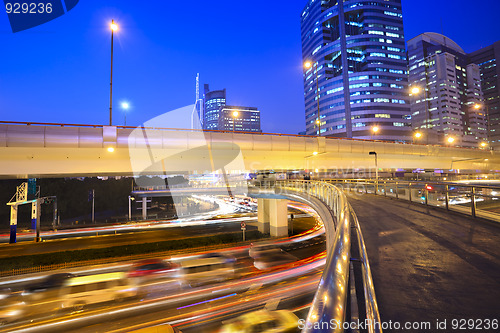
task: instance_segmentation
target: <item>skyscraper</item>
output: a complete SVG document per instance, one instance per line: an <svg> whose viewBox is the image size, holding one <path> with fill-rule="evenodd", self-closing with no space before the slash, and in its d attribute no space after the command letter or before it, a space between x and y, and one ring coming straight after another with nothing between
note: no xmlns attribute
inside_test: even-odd
<svg viewBox="0 0 500 333"><path fill-rule="evenodd" d="M418 92L412 94L411 102L412 120L412 127L423 131L422 143L447 144L451 140L453 145L472 147L479 147L480 143L486 140L486 118L485 113L481 107L482 97L479 66L471 62L463 50L453 41L447 37L436 33L424 33L408 41L409 73L409 81L411 89L416 88Z"/></svg>
<svg viewBox="0 0 500 333"><path fill-rule="evenodd" d="M226 89L210 91L209 89L209 85L205 83L204 88L204 97L203 120L203 129L216 130L218 129L219 111L220 107L226 105Z"/></svg>
<svg viewBox="0 0 500 333"><path fill-rule="evenodd" d="M343 137L369 138L400 141L411 140L410 115L407 76L407 63L404 38L401 0L346 0L341 7L336 0L309 0L301 14L302 59L310 65L304 68L304 86L306 133L310 135L324 135ZM376 126L379 130L376 134L372 131Z"/></svg>
<svg viewBox="0 0 500 333"><path fill-rule="evenodd" d="M500 41L498 41L489 46L476 51L469 54L470 60L479 66L481 74L481 86L483 94L484 102L482 106L487 115L488 129L488 137L491 147L495 150L500 150L500 67L498 64L500 57Z"/></svg>

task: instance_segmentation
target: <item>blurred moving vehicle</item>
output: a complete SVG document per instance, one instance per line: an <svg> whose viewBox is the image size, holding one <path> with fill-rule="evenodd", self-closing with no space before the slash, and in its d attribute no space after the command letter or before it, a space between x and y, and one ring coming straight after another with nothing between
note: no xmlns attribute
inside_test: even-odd
<svg viewBox="0 0 500 333"><path fill-rule="evenodd" d="M71 273L57 273L48 276L41 280L30 284L21 292L20 297L23 304L22 309L22 313L23 317L32 316L43 314L54 313L60 310L61 306L60 297L61 288L68 279L75 277L75 275Z"/></svg>
<svg viewBox="0 0 500 333"><path fill-rule="evenodd" d="M227 263L233 263L233 265L236 261L236 258L233 256L228 254L224 254L215 252L209 252L211 253L206 253L199 256L199 258L219 258L223 260Z"/></svg>
<svg viewBox="0 0 500 333"><path fill-rule="evenodd" d="M74 277L67 280L61 290L61 308L72 308L75 310L81 310L87 305L111 301L118 301L137 296L137 287L131 283L130 279L127 278L125 273L121 272L99 274L86 276Z"/></svg>
<svg viewBox="0 0 500 333"><path fill-rule="evenodd" d="M254 267L260 270L269 270L281 265L289 264L298 260L297 258L285 252L280 253L268 255L269 256L262 256L254 259Z"/></svg>
<svg viewBox="0 0 500 333"><path fill-rule="evenodd" d="M267 333L298 332L298 317L293 312L286 310L269 311L267 310L260 310L244 314L234 319L223 322L223 325L219 331L219 333L252 333L256 332Z"/></svg>
<svg viewBox="0 0 500 333"><path fill-rule="evenodd" d="M181 331L175 327L169 324L161 324L163 325L158 325L150 327L144 328L137 330L127 332L129 333L182 333L182 331Z"/></svg>
<svg viewBox="0 0 500 333"><path fill-rule="evenodd" d="M180 265L169 261L165 261L161 259L147 259L135 262L130 269L127 274L128 277L133 279L140 283L157 279L170 278L180 278Z"/></svg>
<svg viewBox="0 0 500 333"><path fill-rule="evenodd" d="M234 260L225 256L221 255L212 256L207 254L206 257L201 256L195 259L183 260L181 263L183 278L185 282L192 286L201 285L206 283L223 281L229 279L234 278L235 274L234 269Z"/></svg>
<svg viewBox="0 0 500 333"><path fill-rule="evenodd" d="M284 251L279 247L275 245L271 244L255 245L251 244L249 251L249 256L254 259L254 267L260 270L266 270L271 269L277 266L291 263L297 261L298 259L292 255Z"/></svg>
<svg viewBox="0 0 500 333"><path fill-rule="evenodd" d="M8 323L16 320L20 318L24 315L25 311L24 303L18 295L9 295L2 298L0 304L0 326L4 325Z"/></svg>
<svg viewBox="0 0 500 333"><path fill-rule="evenodd" d="M31 284L25 288L22 294L25 300L30 301L35 301L49 297L59 296L59 288L69 279L76 276L71 273L57 273L48 276L44 279L39 282Z"/></svg>
<svg viewBox="0 0 500 333"><path fill-rule="evenodd" d="M279 254L284 252L279 246L272 244L255 244L251 243L249 250L249 256L255 259L264 256Z"/></svg>

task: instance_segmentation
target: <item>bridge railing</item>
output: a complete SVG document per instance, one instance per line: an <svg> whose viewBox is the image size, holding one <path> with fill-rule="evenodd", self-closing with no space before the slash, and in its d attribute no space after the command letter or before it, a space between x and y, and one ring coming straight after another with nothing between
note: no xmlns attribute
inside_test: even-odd
<svg viewBox="0 0 500 333"><path fill-rule="evenodd" d="M342 188L347 191L357 193L375 194L418 203L429 206L439 207L451 211L457 212L474 217L479 217L496 222L500 222L500 186L467 184L463 183L441 182L405 181L389 180L381 180L377 181L372 179L368 180L364 179L331 179L326 181Z"/></svg>
<svg viewBox="0 0 500 333"><path fill-rule="evenodd" d="M300 192L319 199L330 209L334 217L334 223L325 223L326 234L335 235L332 242L327 244L327 261L315 296L302 332L343 332L354 319L351 312L347 308L347 299L350 291L349 284L349 274L353 271L350 264L351 256L351 227L356 230L357 243L359 247L359 261L362 267L363 289L366 312L365 317L372 325L367 326L368 332L382 332L380 318L368 259L360 227L355 214L341 189L326 182L291 180L277 181L277 187L282 193L288 190ZM351 314L351 318L346 318L347 312Z"/></svg>

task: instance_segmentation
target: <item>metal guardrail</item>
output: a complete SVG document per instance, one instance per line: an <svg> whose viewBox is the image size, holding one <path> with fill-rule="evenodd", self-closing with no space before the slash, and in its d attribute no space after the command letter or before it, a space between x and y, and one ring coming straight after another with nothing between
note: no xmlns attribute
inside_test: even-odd
<svg viewBox="0 0 500 333"><path fill-rule="evenodd" d="M332 244L328 244L327 255L327 261L303 330L304 333L329 332L342 332L349 327L350 321L346 322L347 304L347 299L349 292L349 282L351 239L351 228L355 228L357 235L360 251L360 260L362 267L364 294L366 309L366 319L372 324L367 326L368 333L382 332L381 325L369 263L359 224L351 207L341 189L326 182L311 181L287 180L276 182L276 186L282 191L290 190L302 192L319 199L332 211L336 219L335 225L326 222L325 227L327 233L335 234Z"/></svg>
<svg viewBox="0 0 500 333"><path fill-rule="evenodd" d="M500 186L468 184L463 183L443 182L404 181L390 180L381 180L351 179L330 179L325 181L340 187L347 191L361 193L381 195L423 204L423 205L443 208L449 211L453 211L474 217L479 217L496 222L500 222Z"/></svg>

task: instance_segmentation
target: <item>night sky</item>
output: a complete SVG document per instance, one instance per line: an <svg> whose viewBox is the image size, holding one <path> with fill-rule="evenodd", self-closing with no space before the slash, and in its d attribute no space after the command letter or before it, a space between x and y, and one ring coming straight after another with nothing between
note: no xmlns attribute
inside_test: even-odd
<svg viewBox="0 0 500 333"><path fill-rule="evenodd" d="M119 103L126 100L132 105L127 116L127 125L138 125L165 112L195 103L195 74L200 73L202 91L203 83L209 83L212 90L227 88L227 104L259 107L261 111L263 132L296 133L305 128L302 77L300 27L300 14L307 0L270 1L256 0L183 1L159 0L125 1L81 0L79 4L65 15L43 25L22 32L12 33L6 13L0 14L0 39L2 43L0 60L0 120L94 124L107 124L109 116L110 22L114 18L120 28L115 37L114 72L113 84L114 124L122 126L124 119ZM500 0L459 1L455 0L403 0L404 21L407 40L425 32L442 32L455 41L467 52L489 45L500 39Z"/></svg>

